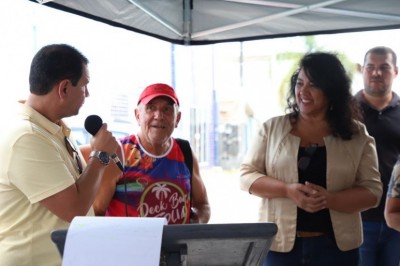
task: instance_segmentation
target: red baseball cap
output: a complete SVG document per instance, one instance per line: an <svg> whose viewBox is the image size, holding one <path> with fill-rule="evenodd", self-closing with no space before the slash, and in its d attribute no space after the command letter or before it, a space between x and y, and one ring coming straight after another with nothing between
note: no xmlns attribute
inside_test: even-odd
<svg viewBox="0 0 400 266"><path fill-rule="evenodd" d="M163 96L169 97L172 100L179 106L179 101L175 92L173 88L168 85L160 83L156 83L148 86L144 89L139 98L138 103L138 104L142 102L142 103L146 104L156 97Z"/></svg>

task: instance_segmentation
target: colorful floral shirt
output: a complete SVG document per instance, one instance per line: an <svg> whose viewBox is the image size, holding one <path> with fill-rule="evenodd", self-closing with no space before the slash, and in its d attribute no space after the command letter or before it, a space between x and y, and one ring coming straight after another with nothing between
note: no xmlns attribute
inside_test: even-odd
<svg viewBox="0 0 400 266"><path fill-rule="evenodd" d="M165 217L169 224L180 224L189 223L190 209L190 172L184 161L184 155L175 139L170 138L172 144L166 153L160 156L156 156L149 153L143 148L135 135L131 135L120 140L123 148L124 156L124 172L117 183L117 187L107 211L107 215L112 216L153 217Z"/></svg>

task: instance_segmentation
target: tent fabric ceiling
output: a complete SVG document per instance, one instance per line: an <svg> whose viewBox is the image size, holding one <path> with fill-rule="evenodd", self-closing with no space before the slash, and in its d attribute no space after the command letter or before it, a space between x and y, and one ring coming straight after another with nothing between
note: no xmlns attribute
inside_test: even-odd
<svg viewBox="0 0 400 266"><path fill-rule="evenodd" d="M253 0L115 0L109 1L95 0L72 1L68 0L29 0L31 1L129 30L148 35L176 44L193 45L210 44L224 42L253 40L304 35L309 35L361 31L400 28L400 0L394 0L295 0L275 1Z"/></svg>

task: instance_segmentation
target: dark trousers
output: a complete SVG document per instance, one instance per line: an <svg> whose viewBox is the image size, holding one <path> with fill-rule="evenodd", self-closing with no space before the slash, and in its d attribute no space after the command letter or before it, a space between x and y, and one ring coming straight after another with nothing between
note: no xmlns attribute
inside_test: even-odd
<svg viewBox="0 0 400 266"><path fill-rule="evenodd" d="M385 222L375 222L363 221L363 227L364 239L363 243L360 248L360 266L399 266L400 258L400 233L388 227Z"/></svg>
<svg viewBox="0 0 400 266"><path fill-rule="evenodd" d="M343 251L339 250L333 236L323 235L325 236L302 238L297 236L293 250L287 253L269 251L264 262L263 266L317 266L358 266L359 254L358 248L348 251Z"/></svg>

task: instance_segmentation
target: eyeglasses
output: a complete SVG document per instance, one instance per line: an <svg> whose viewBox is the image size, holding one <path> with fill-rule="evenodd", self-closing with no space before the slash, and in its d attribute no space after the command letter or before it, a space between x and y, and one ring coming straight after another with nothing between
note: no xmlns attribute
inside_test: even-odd
<svg viewBox="0 0 400 266"><path fill-rule="evenodd" d="M69 139L69 138L65 136L64 139L66 147L68 151L71 155L76 161L77 166L78 168L79 174L82 174L83 170L81 159L80 160L79 154L72 143Z"/></svg>
<svg viewBox="0 0 400 266"><path fill-rule="evenodd" d="M315 153L317 149L318 145L319 144L313 144L305 148L305 155L301 156L299 160L298 161L298 168L303 171L304 171L308 168L312 157Z"/></svg>

